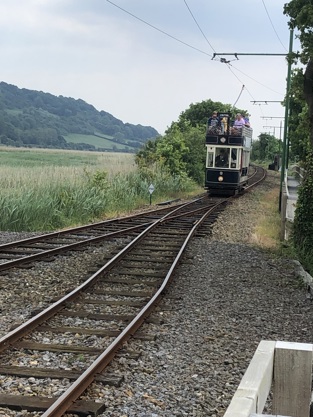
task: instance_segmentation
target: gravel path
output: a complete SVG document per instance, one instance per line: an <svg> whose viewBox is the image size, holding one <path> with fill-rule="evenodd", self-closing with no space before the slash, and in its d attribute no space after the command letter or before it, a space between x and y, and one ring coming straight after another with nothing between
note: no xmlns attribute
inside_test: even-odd
<svg viewBox="0 0 313 417"><path fill-rule="evenodd" d="M125 376L125 383L119 388L94 384L88 391L88 397L107 403L107 408L102 417L161 417L183 416L202 417L206 416L219 417L223 415L258 345L261 340L279 340L308 343L313 343L312 321L313 307L292 260L280 258L253 245L256 220L260 214L257 204L258 200L267 198L268 193L278 186L278 178L268 177L260 188L237 200L225 210L214 227L211 236L197 239L186 251L185 260L177 271L172 286L154 314L163 320L163 325L144 324L143 331L157 334L154 341L132 340L128 347L143 352L139 360L118 360L108 367L108 371ZM5 331L10 321L13 322L30 310L41 298L41 304L57 291L55 286L62 282L64 286L76 283L82 276L72 277L73 283L66 282L70 279L65 272L56 283L40 281L40 285L34 283L31 270L26 270L10 287L10 297L1 297L2 316L0 330ZM24 285L25 278L37 293L27 307L11 302ZM0 409L0 416L28 416L41 415L22 412L7 414ZM87 274L89 261L81 259L80 267ZM9 277L0 277L1 287L8 285ZM48 266L55 271L57 262Z"/></svg>

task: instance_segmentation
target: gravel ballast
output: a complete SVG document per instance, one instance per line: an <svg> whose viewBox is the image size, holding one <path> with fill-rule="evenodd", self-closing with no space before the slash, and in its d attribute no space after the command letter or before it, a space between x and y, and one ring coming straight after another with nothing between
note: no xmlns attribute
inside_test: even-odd
<svg viewBox="0 0 313 417"><path fill-rule="evenodd" d="M298 274L298 269L293 260L279 257L252 244L255 225L259 215L258 200L267 198L268 193L277 186L277 178L268 177L258 189L238 199L225 209L214 226L211 236L195 239L186 251L183 262L175 273L175 279L153 316L162 319L162 324L144 324L142 330L148 334L156 334L155 341L135 340L128 341L128 348L141 352L139 359L118 359L109 366L108 371L124 377L124 382L119 388L94 384L85 396L105 403L107 407L101 417L154 417L187 416L202 417L206 416L219 417L223 415L258 345L261 340L279 340L306 343L313 343L311 322L313 310L311 299L307 297L306 288ZM57 288L61 282L63 287L74 285L81 280L81 272L72 278L66 271L73 267L70 259L49 264L49 277L59 278L54 284L38 277L31 269L14 274L14 283L9 275L0 277L1 287L11 295L1 296L1 307L0 336L7 332L9 325L24 318L37 304L42 307L51 296L56 296ZM18 297L25 288L25 282L32 286L34 295L31 301ZM79 260L76 269L88 274L88 258ZM0 410L0 416L38 416L22 411L9 413ZM44 395L45 387L40 385L39 392ZM34 381L28 381L29 386L35 386Z"/></svg>

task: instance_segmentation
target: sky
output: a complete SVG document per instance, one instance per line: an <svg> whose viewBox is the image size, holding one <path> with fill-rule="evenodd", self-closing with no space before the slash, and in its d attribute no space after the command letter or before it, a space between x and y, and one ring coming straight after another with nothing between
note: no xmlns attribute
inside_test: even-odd
<svg viewBox="0 0 313 417"><path fill-rule="evenodd" d="M288 26L288 17L283 14L283 7L287 0L242 0L238 3L226 0L219 4L208 0L24 0L1 0L0 5L0 51L1 61L0 80L18 87L84 100L99 110L103 110L126 123L139 124L154 127L161 135L192 104L207 100L229 104L248 111L255 138L261 133L270 133L280 138L285 110L281 103L286 92L287 63L284 55L275 56L266 54L286 54L289 49L290 32ZM295 38L293 50L300 49ZM221 63L221 57L230 63ZM233 53L239 53L237 60ZM232 55L215 55L225 53Z"/></svg>

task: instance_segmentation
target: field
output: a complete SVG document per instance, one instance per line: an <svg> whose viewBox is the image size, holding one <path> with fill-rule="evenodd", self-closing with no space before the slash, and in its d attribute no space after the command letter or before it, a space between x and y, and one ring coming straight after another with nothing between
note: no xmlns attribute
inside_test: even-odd
<svg viewBox="0 0 313 417"><path fill-rule="evenodd" d="M118 150L132 149L132 148L126 145L115 142L111 140L109 136L105 137L106 136L101 137L93 135L75 134L71 134L64 136L64 137L67 142L80 143L84 143L95 146L97 148L113 149L113 145Z"/></svg>
<svg viewBox="0 0 313 417"><path fill-rule="evenodd" d="M29 168L40 169L43 167L86 168L93 170L104 169L111 173L128 172L135 169L134 158L134 154L125 153L103 152L75 151L26 148L20 148L0 147L0 171L5 167L16 169L14 175L19 173L18 168Z"/></svg>
<svg viewBox="0 0 313 417"><path fill-rule="evenodd" d="M177 197L179 193L188 192L193 186L190 181L182 181L178 178L173 178L164 172L151 169L144 173L138 171L134 161L134 154L124 153L74 151L0 147L0 230L17 231L47 231L60 229L78 224L82 224L120 214L124 214L144 205L149 201L148 187L153 182L155 189L152 199L165 199Z"/></svg>

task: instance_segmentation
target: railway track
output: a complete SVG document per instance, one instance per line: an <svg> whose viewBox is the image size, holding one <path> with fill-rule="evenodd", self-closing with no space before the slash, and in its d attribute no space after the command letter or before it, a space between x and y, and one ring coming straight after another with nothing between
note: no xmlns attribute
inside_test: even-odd
<svg viewBox="0 0 313 417"><path fill-rule="evenodd" d="M43 416L62 416L66 411L82 415L98 415L103 409L103 404L81 400L80 396L94 380L109 381L102 373L115 355L122 352L124 343L133 336L161 298L184 251L186 245L204 223L214 221L216 211L224 208L230 199L220 199L214 203L206 197L178 207L164 210L158 213L146 214L140 224L132 225L127 229L123 223L122 229L131 241L105 263L78 287L0 339L0 362L2 374L8 375L20 382L25 378L44 381L53 378L54 389L52 398L30 395L26 391L19 396L0 391L0 406L10 409L24 409L35 412L43 412ZM53 368L53 356L64 357L64 369ZM56 381L68 381L65 388ZM91 237L97 239L104 236L101 229L102 236ZM54 342L60 340L60 333L63 343Z"/></svg>
<svg viewBox="0 0 313 417"><path fill-rule="evenodd" d="M0 272L10 268L28 265L32 262L40 260L52 261L55 256L75 250L79 250L84 247L97 244L101 242L119 237L134 236L142 231L149 224L151 224L173 210L173 208L166 207L122 218L114 219L51 233L46 234L0 245ZM174 209L182 213L188 209L189 204L177 204ZM205 197L194 200L200 203ZM213 202L207 201L206 204L213 204Z"/></svg>
<svg viewBox="0 0 313 417"><path fill-rule="evenodd" d="M251 165L250 168L249 179L248 184L245 188L244 192L246 192L250 190L255 186L261 182L265 179L267 173L266 170L261 167L253 165Z"/></svg>
<svg viewBox="0 0 313 417"><path fill-rule="evenodd" d="M45 234L30 238L0 245L0 272L10 268L24 266L28 265L32 262L40 260L53 261L54 257L60 254L75 250L79 250L84 247L96 244L100 242L118 237L134 236L142 231L147 225L152 223L163 216L173 211L173 207L165 207L143 213L116 219L109 220L56 232ZM252 167L252 172L249 178L249 185L246 189L246 191L255 185L259 180L263 180L266 171ZM192 202L188 204L176 204L175 209L176 215L180 215L189 210L189 205L194 203ZM193 201L200 203L205 200L207 205L214 205L214 199L208 200L205 195Z"/></svg>

